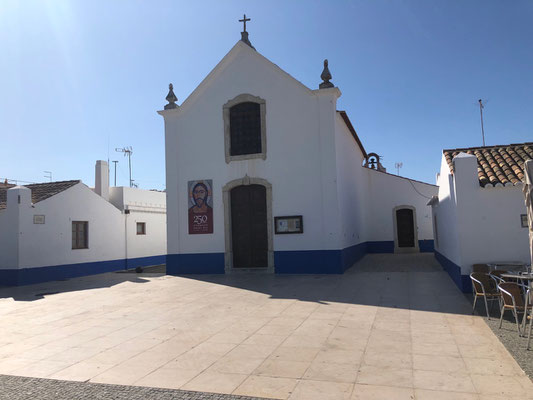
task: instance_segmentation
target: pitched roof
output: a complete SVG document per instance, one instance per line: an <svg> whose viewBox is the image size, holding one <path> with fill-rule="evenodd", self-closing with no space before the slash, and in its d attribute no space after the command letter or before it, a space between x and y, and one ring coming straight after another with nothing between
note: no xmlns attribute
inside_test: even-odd
<svg viewBox="0 0 533 400"><path fill-rule="evenodd" d="M525 142L527 143L503 145L442 150L444 155L452 173L454 173L453 158L461 152L474 155L477 157L478 174L480 186L501 184L503 185L510 184L514 185L524 180L524 162L529 159L533 159L533 142Z"/></svg>
<svg viewBox="0 0 533 400"><path fill-rule="evenodd" d="M24 185L27 188L31 190L32 203L37 203L55 195L81 182L80 180L71 180L69 181L62 181L45 183ZM17 186L12 184L0 184L0 209L5 209L7 206L7 190L11 188Z"/></svg>

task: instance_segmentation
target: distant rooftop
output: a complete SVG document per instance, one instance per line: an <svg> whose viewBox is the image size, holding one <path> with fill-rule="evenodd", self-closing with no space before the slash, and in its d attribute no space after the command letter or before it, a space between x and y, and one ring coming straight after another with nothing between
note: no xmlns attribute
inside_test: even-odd
<svg viewBox="0 0 533 400"><path fill-rule="evenodd" d="M533 142L527 142L525 143L478 147L463 148L443 150L444 155L452 173L454 173L453 158L460 153L465 153L477 156L478 175L480 186L484 187L488 184L494 185L501 184L503 185L510 184L514 185L524 180L524 163L526 160L533 159Z"/></svg>
<svg viewBox="0 0 533 400"><path fill-rule="evenodd" d="M80 180L71 180L69 181L63 181L33 184L23 185L23 186L31 189L32 203L37 203L53 196L81 182ZM5 209L7 206L7 190L18 185L0 183L0 209Z"/></svg>

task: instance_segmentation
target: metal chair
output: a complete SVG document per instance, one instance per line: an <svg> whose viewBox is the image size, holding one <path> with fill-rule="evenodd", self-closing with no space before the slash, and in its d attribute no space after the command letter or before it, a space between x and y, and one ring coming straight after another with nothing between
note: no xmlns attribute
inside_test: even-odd
<svg viewBox="0 0 533 400"><path fill-rule="evenodd" d="M524 313L524 319L526 315L526 305L524 302L522 291L523 288L528 289L525 285L520 284L512 282L499 283L498 287L503 301L503 305L501 309L501 312L499 328L501 329L503 316L506 310L511 310L515 318L518 333L521 335L520 324L518 318L518 313Z"/></svg>
<svg viewBox="0 0 533 400"><path fill-rule="evenodd" d="M473 264L472 268L472 272L490 273L490 269L489 265L485 264Z"/></svg>
<svg viewBox="0 0 533 400"><path fill-rule="evenodd" d="M478 297L483 297L485 304L486 311L488 320L490 320L489 310L487 301L500 300L501 295L498 291L489 275L485 273L478 272L474 272L469 275L472 281L474 300L472 313L474 313L477 300Z"/></svg>

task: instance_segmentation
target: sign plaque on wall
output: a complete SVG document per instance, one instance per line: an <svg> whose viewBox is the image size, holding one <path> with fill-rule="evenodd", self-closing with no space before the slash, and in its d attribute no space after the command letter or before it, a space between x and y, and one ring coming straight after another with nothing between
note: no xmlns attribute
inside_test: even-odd
<svg viewBox="0 0 533 400"><path fill-rule="evenodd" d="M33 223L36 224L45 224L45 215L34 215L33 218Z"/></svg>
<svg viewBox="0 0 533 400"><path fill-rule="evenodd" d="M521 227L524 228L528 228L528 219L527 214L522 214L520 215L521 219Z"/></svg>
<svg viewBox="0 0 533 400"><path fill-rule="evenodd" d="M212 185L212 180L197 180L188 182L188 230L189 234L209 234L213 233L213 220Z"/></svg>
<svg viewBox="0 0 533 400"><path fill-rule="evenodd" d="M303 233L303 222L301 214L300 216L283 216L275 217L275 234L284 234Z"/></svg>

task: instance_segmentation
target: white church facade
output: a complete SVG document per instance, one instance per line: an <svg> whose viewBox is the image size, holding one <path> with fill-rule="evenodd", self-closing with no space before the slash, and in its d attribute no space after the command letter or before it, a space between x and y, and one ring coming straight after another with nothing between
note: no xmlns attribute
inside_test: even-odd
<svg viewBox="0 0 533 400"><path fill-rule="evenodd" d="M167 274L228 273L246 270L261 270L274 273L342 273L368 252L433 252L433 231L428 199L437 194L437 186L386 173L377 155L365 150L346 112L336 109L341 91L330 82L331 77L326 60L319 90L308 88L256 51L248 40L247 32L180 106L171 86L167 98L169 102L159 114L163 116L165 127L167 202Z"/></svg>
<svg viewBox="0 0 533 400"><path fill-rule="evenodd" d="M95 188L90 188L79 180L43 183L20 186L0 183L0 286L24 285L152 265L164 264L166 254L166 193L126 187L109 187L108 162L96 161Z"/></svg>

